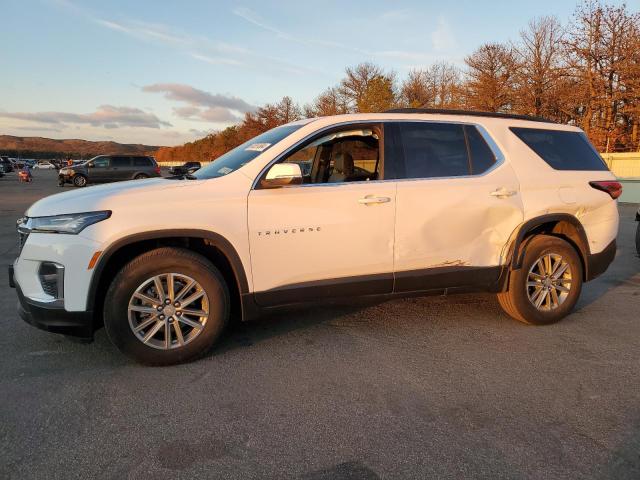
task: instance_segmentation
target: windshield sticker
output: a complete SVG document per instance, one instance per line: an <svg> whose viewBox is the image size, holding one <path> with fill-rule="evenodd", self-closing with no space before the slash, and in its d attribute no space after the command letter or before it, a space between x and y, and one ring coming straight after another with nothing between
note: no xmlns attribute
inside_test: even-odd
<svg viewBox="0 0 640 480"><path fill-rule="evenodd" d="M249 146L244 150L249 151L254 151L261 152L268 148L272 144L268 143L254 143Z"/></svg>
<svg viewBox="0 0 640 480"><path fill-rule="evenodd" d="M226 175L232 172L233 170L232 168L226 167L222 167L216 172L223 175Z"/></svg>

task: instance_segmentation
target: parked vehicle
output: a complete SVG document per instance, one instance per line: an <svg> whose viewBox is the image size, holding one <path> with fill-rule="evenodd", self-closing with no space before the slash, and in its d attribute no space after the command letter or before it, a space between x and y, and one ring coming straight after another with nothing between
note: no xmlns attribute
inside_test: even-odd
<svg viewBox="0 0 640 480"><path fill-rule="evenodd" d="M139 156L101 155L83 163L69 167L62 168L59 172L59 185L63 187L66 183L70 183L77 187L83 187L90 183L100 183L120 181L124 180L141 179L160 176L160 168L153 157L147 156Z"/></svg>
<svg viewBox="0 0 640 480"><path fill-rule="evenodd" d="M201 162L187 162L180 166L174 166L169 168L169 175L181 175L192 174L201 168Z"/></svg>
<svg viewBox="0 0 640 480"><path fill-rule="evenodd" d="M518 116L405 109L379 114L355 114L304 120L277 127L237 147L192 175L105 186L46 198L32 205L18 225L22 247L12 273L20 302L20 315L29 323L50 331L89 337L103 322L110 339L122 352L145 364L171 364L198 358L216 342L232 315L246 320L278 305L364 295L386 297L478 291L494 292L505 311L516 320L537 325L555 323L573 311L583 284L604 272L615 256L618 221L617 199L622 188L579 128Z"/></svg>
<svg viewBox="0 0 640 480"><path fill-rule="evenodd" d="M48 161L40 161L32 167L35 169L44 170L56 169L56 167L52 162Z"/></svg>
<svg viewBox="0 0 640 480"><path fill-rule="evenodd" d="M8 156L0 156L0 173L10 173L14 171L13 163L11 161Z"/></svg>

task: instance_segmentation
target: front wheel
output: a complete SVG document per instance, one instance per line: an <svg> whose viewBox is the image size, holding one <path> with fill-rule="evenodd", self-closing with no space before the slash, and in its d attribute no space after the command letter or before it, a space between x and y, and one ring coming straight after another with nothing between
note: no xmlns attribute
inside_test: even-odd
<svg viewBox="0 0 640 480"><path fill-rule="evenodd" d="M521 268L511 272L507 291L497 295L500 304L507 314L518 320L528 324L543 325L558 322L572 311L580 295L583 279L583 267L579 256L575 248L563 239L545 235L536 235L525 244L525 253Z"/></svg>
<svg viewBox="0 0 640 480"><path fill-rule="evenodd" d="M640 222L638 222L638 226L636 232L636 239L635 237L636 249L639 256L640 254Z"/></svg>
<svg viewBox="0 0 640 480"><path fill-rule="evenodd" d="M114 279L106 295L104 312L105 328L110 339L122 352L141 363L151 365L170 365L194 360L207 352L220 336L228 320L230 308L229 292L223 277L215 266L201 255L185 249L167 247L154 250L139 256L127 264Z"/></svg>
<svg viewBox="0 0 640 480"><path fill-rule="evenodd" d="M73 182L74 186L79 187L85 187L87 184L87 179L85 176L81 175L75 175L73 178Z"/></svg>

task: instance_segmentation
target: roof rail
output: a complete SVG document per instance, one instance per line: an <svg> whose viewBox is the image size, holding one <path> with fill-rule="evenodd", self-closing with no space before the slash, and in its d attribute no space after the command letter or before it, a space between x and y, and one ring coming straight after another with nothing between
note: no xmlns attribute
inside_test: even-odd
<svg viewBox="0 0 640 480"><path fill-rule="evenodd" d="M484 117L522 120L549 123L557 123L553 121L542 117L494 112L472 111L449 109L412 108L397 108L384 111L384 113L403 113L426 114L462 115Z"/></svg>

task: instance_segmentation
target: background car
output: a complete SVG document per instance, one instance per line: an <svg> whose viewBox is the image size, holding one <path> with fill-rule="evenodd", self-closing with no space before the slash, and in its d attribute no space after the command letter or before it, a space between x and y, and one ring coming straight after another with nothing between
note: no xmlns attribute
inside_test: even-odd
<svg viewBox="0 0 640 480"><path fill-rule="evenodd" d="M35 169L57 169L57 168L52 162L48 161L40 161L32 167Z"/></svg>
<svg viewBox="0 0 640 480"><path fill-rule="evenodd" d="M103 183L136 179L142 179L160 176L160 168L153 157L146 156L101 155L94 158L81 164L63 168L59 172L59 186L64 186L67 182L79 187L83 187L90 183Z"/></svg>
<svg viewBox="0 0 640 480"><path fill-rule="evenodd" d="M6 156L0 156L0 173L9 173L13 171L14 170L13 165L13 164L10 159Z"/></svg>
<svg viewBox="0 0 640 480"><path fill-rule="evenodd" d="M196 161L187 162L180 166L174 166L169 168L169 174L174 175L180 175L191 174L200 169L201 167L201 163Z"/></svg>

